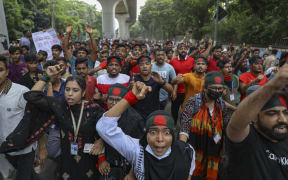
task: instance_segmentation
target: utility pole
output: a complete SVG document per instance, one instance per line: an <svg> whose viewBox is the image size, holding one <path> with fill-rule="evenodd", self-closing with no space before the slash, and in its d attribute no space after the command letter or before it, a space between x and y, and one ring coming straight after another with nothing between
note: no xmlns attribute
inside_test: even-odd
<svg viewBox="0 0 288 180"><path fill-rule="evenodd" d="M221 0L217 0L216 11L215 25L214 36L214 47L217 43L217 39L218 31L218 27L219 13L219 1Z"/></svg>
<svg viewBox="0 0 288 180"><path fill-rule="evenodd" d="M55 29L55 12L54 14L55 8L56 0L51 0L51 24L53 29Z"/></svg>

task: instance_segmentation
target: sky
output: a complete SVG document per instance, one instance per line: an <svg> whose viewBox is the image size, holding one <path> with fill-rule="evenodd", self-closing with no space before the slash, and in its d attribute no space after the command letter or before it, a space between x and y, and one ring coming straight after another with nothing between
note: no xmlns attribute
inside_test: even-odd
<svg viewBox="0 0 288 180"><path fill-rule="evenodd" d="M100 4L97 0L79 0L85 2L89 4L96 4L96 6L97 10L101 10L102 8ZM140 7L144 5L147 0L137 0L137 13L138 17L140 13Z"/></svg>

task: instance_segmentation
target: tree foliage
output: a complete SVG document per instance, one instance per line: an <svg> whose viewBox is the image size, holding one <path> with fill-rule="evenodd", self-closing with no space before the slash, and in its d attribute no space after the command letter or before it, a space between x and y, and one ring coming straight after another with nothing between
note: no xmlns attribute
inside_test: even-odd
<svg viewBox="0 0 288 180"><path fill-rule="evenodd" d="M219 23L218 39L221 41L244 42L262 44L274 43L280 39L288 37L288 33L286 30L288 27L287 16L288 18L288 11L286 11L288 4L288 0L220 0L220 5L228 12L228 16ZM158 39L172 38L176 35L183 35L187 30L192 31L193 39L201 39L205 34L213 38L215 21L214 17L216 12L216 0L148 0L142 9L139 19L140 25L144 28L147 34Z"/></svg>
<svg viewBox="0 0 288 180"><path fill-rule="evenodd" d="M8 31L10 39L15 39L21 37L23 30L29 30L33 32L39 31L43 29L51 28L51 12L52 4L53 0L3 0L4 7L6 18ZM57 32L64 32L66 24L73 24L75 28L75 32L77 31L84 32L84 24L90 24L94 30L95 36L101 36L102 32L102 23L101 12L97 11L95 5L90 5L86 3L75 0L54 0L55 2L54 15L55 13L55 28Z"/></svg>

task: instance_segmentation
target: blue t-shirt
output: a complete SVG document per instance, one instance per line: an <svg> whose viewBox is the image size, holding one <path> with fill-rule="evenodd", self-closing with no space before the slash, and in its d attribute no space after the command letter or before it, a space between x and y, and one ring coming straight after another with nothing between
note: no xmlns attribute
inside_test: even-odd
<svg viewBox="0 0 288 180"><path fill-rule="evenodd" d="M72 56L69 61L69 62L71 66L71 74L73 75L77 75L77 72L75 70L76 57L74 56ZM94 63L89 57L88 62L88 67L89 69L93 69L94 67Z"/></svg>
<svg viewBox="0 0 288 180"><path fill-rule="evenodd" d="M60 98L64 98L65 88L65 81L61 79L60 78L61 85L59 91L54 91L53 89L53 93L54 97ZM44 95L47 95L47 91L45 88L44 93Z"/></svg>
<svg viewBox="0 0 288 180"><path fill-rule="evenodd" d="M155 71L159 73L162 78L165 82L169 83L173 80L172 79L176 77L176 73L174 69L170 64L166 63L165 63L161 66L159 66L155 63L153 63L152 66L152 71ZM166 100L168 97L168 93L169 92L165 91L162 87L160 91L160 97L159 95L160 101L160 102Z"/></svg>

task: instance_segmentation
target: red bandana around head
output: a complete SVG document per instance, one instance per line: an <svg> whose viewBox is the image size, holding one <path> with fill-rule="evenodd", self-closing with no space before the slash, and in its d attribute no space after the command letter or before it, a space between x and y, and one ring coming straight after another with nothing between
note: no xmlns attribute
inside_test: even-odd
<svg viewBox="0 0 288 180"><path fill-rule="evenodd" d="M218 84L222 83L222 81L221 77L217 76L214 78L214 79L216 83L220 83Z"/></svg>
<svg viewBox="0 0 288 180"><path fill-rule="evenodd" d="M282 105L287 108L287 104L285 98L284 99L281 95L279 98L279 100L281 104Z"/></svg>
<svg viewBox="0 0 288 180"><path fill-rule="evenodd" d="M116 59L117 58L112 58L110 62L117 62Z"/></svg>
<svg viewBox="0 0 288 180"><path fill-rule="evenodd" d="M160 126L164 126L168 123L167 122L166 118L162 115L159 115L155 116L154 120L154 124Z"/></svg>
<svg viewBox="0 0 288 180"><path fill-rule="evenodd" d="M112 92L113 96L119 96L121 92L120 88L114 88Z"/></svg>

